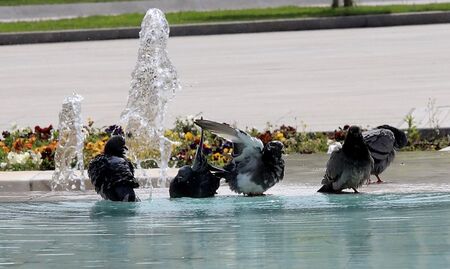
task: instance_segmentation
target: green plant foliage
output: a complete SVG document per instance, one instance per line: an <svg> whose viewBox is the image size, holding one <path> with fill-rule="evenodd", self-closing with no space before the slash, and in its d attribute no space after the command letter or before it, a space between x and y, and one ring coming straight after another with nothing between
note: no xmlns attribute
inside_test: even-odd
<svg viewBox="0 0 450 269"><path fill-rule="evenodd" d="M308 7L288 6L272 8L233 10L199 11L191 11L166 13L166 18L171 25L182 24L222 22L247 21L304 18L344 16L363 15L386 14L413 12L444 11L450 10L450 3L434 3L432 4L410 5L363 6L335 8L327 7ZM144 14L120 14L122 15L100 16L94 16L70 19L53 20L49 20L29 22L16 22L0 23L0 32L19 32L82 29L112 28L131 27L139 27L143 18Z"/></svg>
<svg viewBox="0 0 450 269"><path fill-rule="evenodd" d="M439 150L446 147L450 146L450 136L438 136L439 132L439 129L433 127L433 135L431 138L427 139L422 138L420 132L417 127L414 121L414 117L411 115L407 115L404 119L408 126L405 131L407 135L408 141L408 145L401 150L404 151L427 150Z"/></svg>
<svg viewBox="0 0 450 269"><path fill-rule="evenodd" d="M70 4L78 3L99 2L106 2L127 1L138 1L136 0L1 0L0 2L0 6L9 6L28 5L32 5L53 4Z"/></svg>
<svg viewBox="0 0 450 269"><path fill-rule="evenodd" d="M407 115L405 118L405 122L406 122L408 127L406 131L406 132L408 139L408 145L411 146L418 143L420 140L420 134L415 124L414 119L412 115Z"/></svg>
<svg viewBox="0 0 450 269"><path fill-rule="evenodd" d="M51 170L55 168L54 157L58 142L58 133L51 125L45 128L37 126L33 130L29 128L20 129L15 127L8 131L4 131L0 140L0 171L41 170ZM274 140L281 141L284 145L285 154L306 154L326 152L329 144L335 141L342 142L345 137L346 129L340 128L333 132L328 133L318 132L305 132L305 125L300 132L295 127L284 125L278 127L268 124L265 130L261 131L254 128L245 131L251 135L260 139L264 144ZM173 167L179 167L192 164L200 139L200 131L192 118L176 119L174 127L165 131L165 136L173 142L172 152L169 165ZM83 130L85 136L84 151L84 163L86 168L92 158L103 152L104 146L111 135L124 135L122 127L114 125L100 128L94 127L94 122L90 120ZM233 146L231 142L224 140L217 136L205 131L203 151L210 163L219 166L223 166L231 160L233 151ZM408 116L404 119L408 125L407 133L408 145L403 150L409 151L414 150L438 150L450 145L450 136L438 137L430 141L421 138L420 133L415 124L412 116ZM146 160L141 163L142 168L155 168L158 164L153 160Z"/></svg>

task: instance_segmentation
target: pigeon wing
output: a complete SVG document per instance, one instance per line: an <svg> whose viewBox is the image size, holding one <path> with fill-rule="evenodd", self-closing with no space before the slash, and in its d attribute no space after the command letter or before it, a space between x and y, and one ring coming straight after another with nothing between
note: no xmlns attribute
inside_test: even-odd
<svg viewBox="0 0 450 269"><path fill-rule="evenodd" d="M394 133L395 141L394 146L396 149L400 149L407 145L408 141L408 139L404 131L389 125L383 125L379 126L375 129L384 129L392 131L393 135Z"/></svg>
<svg viewBox="0 0 450 269"><path fill-rule="evenodd" d="M199 145L197 147L196 153L192 166L192 170L200 173L203 172L208 169L208 164L206 159L204 155L203 154L203 149L204 133L202 128L201 131L201 136Z"/></svg>
<svg viewBox="0 0 450 269"><path fill-rule="evenodd" d="M131 161L127 159L126 160L128 164L129 168L129 169L132 175L134 176L134 167Z"/></svg>
<svg viewBox="0 0 450 269"><path fill-rule="evenodd" d="M345 157L343 153L342 149L337 151L332 152L332 153L329 160L328 159L325 175L323 181L322 179L322 184L327 185L332 183L338 180L342 174L345 168Z"/></svg>
<svg viewBox="0 0 450 269"><path fill-rule="evenodd" d="M372 157L378 160L384 160L388 158L391 154L394 149L395 137L392 131L385 129L372 129L374 130L367 131L363 133L363 137L364 141L368 147Z"/></svg>
<svg viewBox="0 0 450 269"><path fill-rule="evenodd" d="M109 179L108 183L108 187L118 184L125 184L129 185L134 188L140 187L138 183L134 176L134 169L130 161L124 158L113 156L109 159L110 176L107 178Z"/></svg>
<svg viewBox="0 0 450 269"><path fill-rule="evenodd" d="M260 175L263 168L262 157L263 143L259 139L252 137L245 132L241 130L233 128L226 124L201 119L194 122L203 129L205 129L232 142L233 144L233 160L223 168L228 172L222 173L219 172L214 175L220 177L224 177L229 184L231 189L240 192L237 183L239 175L246 177L252 177L256 175Z"/></svg>
<svg viewBox="0 0 450 269"><path fill-rule="evenodd" d="M107 181L108 171L108 160L106 156L102 154L101 154L94 157L89 164L88 171L88 175L97 193L101 191L103 184Z"/></svg>
<svg viewBox="0 0 450 269"><path fill-rule="evenodd" d="M250 148L257 148L260 152L263 148L263 144L259 139L252 137L245 132L239 129L236 129L228 125L229 124L215 122L213 121L200 119L195 121L195 124L199 126L204 129L208 130L217 135L223 138L232 142L233 144L233 155L236 156L241 154L245 149Z"/></svg>

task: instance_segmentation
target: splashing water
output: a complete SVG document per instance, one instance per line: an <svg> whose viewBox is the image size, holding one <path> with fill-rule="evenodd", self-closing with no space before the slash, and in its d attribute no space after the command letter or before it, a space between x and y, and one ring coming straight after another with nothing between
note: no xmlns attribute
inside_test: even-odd
<svg viewBox="0 0 450 269"><path fill-rule="evenodd" d="M55 154L55 170L53 174L51 184L52 190L75 190L78 186L80 190L84 190L84 171L83 156L84 136L82 132L81 102L84 98L76 93L64 99L62 109L59 114L59 124L58 128L59 134L59 142Z"/></svg>
<svg viewBox="0 0 450 269"><path fill-rule="evenodd" d="M121 121L127 135L127 144L131 159L141 168L141 162L152 160L156 162L161 170L161 178L159 184L165 183L167 175L167 169L172 147L172 142L164 137L164 121L168 103L174 96L177 90L181 89L176 72L168 56L166 48L169 35L169 26L162 11L155 9L149 9L146 14L141 24L140 39L140 46L138 52L138 57L136 65L132 75L131 87L129 93L127 105L121 116Z"/></svg>

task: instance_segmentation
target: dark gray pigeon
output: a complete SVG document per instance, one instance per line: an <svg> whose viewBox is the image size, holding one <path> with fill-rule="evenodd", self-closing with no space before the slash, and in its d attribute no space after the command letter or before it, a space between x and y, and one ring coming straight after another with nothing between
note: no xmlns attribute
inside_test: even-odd
<svg viewBox="0 0 450 269"><path fill-rule="evenodd" d="M171 198L190 197L195 198L213 197L220 185L220 181L221 177L214 175L213 171L215 172L220 169L215 168L208 164L207 160L203 153L203 145L204 135L202 129L200 142L198 146L192 167L187 165L180 168L175 178L170 182L169 193Z"/></svg>
<svg viewBox="0 0 450 269"><path fill-rule="evenodd" d="M371 172L371 174L376 176L377 180L376 184L377 183L383 183L379 176L390 164L394 159L396 150L406 146L407 142L406 134L402 131L394 127L387 125L383 125L375 128L375 129L363 132L363 138L368 147L372 157L374 160L374 167Z"/></svg>
<svg viewBox="0 0 450 269"><path fill-rule="evenodd" d="M89 163L88 174L91 181L94 186L97 193L101 195L104 199L114 201L135 202L140 200L135 194L134 189L140 186L134 176L134 168L131 162L124 156L127 149L125 145L125 139L121 136L112 136L105 145L104 153L98 155Z"/></svg>
<svg viewBox="0 0 450 269"><path fill-rule="evenodd" d="M223 175L232 190L238 193L242 193L249 196L261 195L268 189L284 178L284 161L282 157L283 149L283 144L278 141L272 141L264 145L258 138L252 137L245 132L241 130L233 128L226 124L207 120L196 120L195 123L203 129L208 130L217 135L233 143L233 160L223 168L227 171Z"/></svg>
<svg viewBox="0 0 450 269"><path fill-rule="evenodd" d="M370 178L370 173L373 167L373 160L367 147L363 140L361 129L356 126L351 126L348 131L342 148L332 153L328 162L327 163L326 172L322 181L323 186L317 192L332 193L340 193L343 189L352 188L356 194L358 192L356 189L361 186L364 182Z"/></svg>

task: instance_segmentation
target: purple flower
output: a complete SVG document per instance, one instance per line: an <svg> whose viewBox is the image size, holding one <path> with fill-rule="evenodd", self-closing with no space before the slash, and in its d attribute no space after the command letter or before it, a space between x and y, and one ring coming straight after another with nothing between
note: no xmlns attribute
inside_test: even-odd
<svg viewBox="0 0 450 269"><path fill-rule="evenodd" d="M197 144L194 142L189 145L190 149L196 149L197 148Z"/></svg>
<svg viewBox="0 0 450 269"><path fill-rule="evenodd" d="M3 138L7 138L11 135L10 132L6 131L3 131L2 134Z"/></svg>
<svg viewBox="0 0 450 269"><path fill-rule="evenodd" d="M204 145L203 149L203 153L206 155L208 155L212 153L212 149L208 147L205 147Z"/></svg>
<svg viewBox="0 0 450 269"><path fill-rule="evenodd" d="M233 143L228 141L226 141L224 142L222 147L225 148L233 148Z"/></svg>

